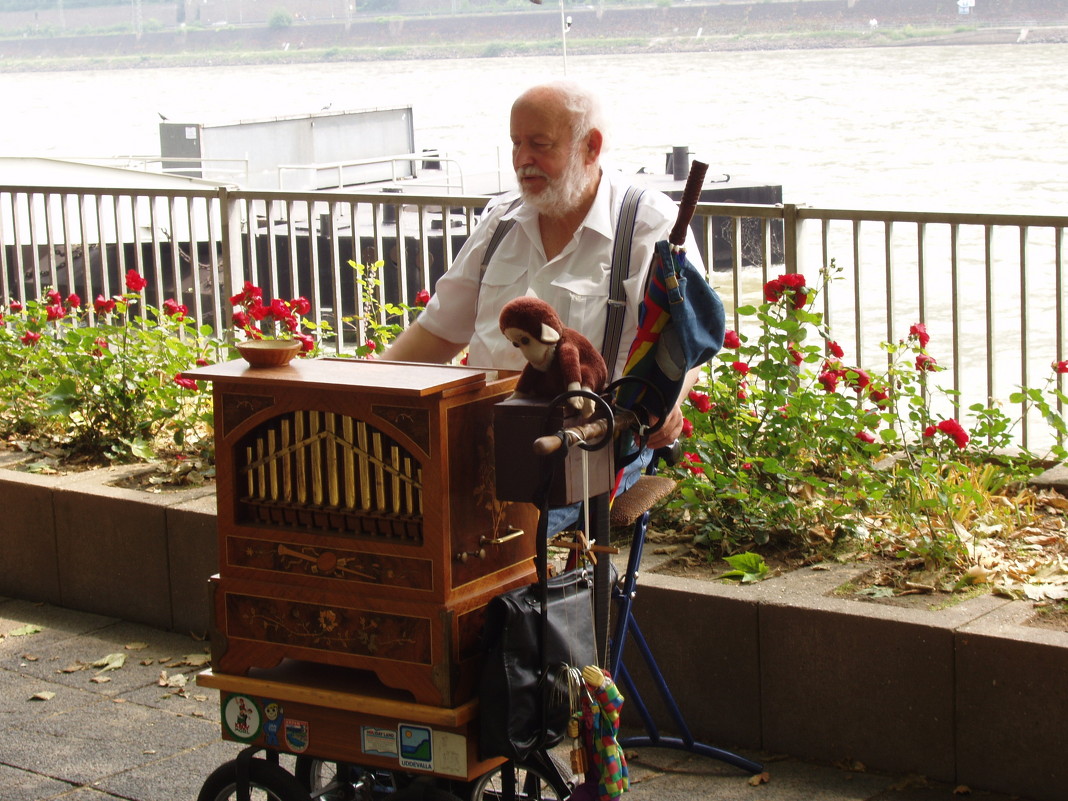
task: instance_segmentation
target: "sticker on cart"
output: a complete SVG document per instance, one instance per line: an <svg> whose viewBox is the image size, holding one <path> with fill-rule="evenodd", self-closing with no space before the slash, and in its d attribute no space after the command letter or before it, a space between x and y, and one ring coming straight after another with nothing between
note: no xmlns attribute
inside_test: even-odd
<svg viewBox="0 0 1068 801"><path fill-rule="evenodd" d="M433 742L431 730L424 726L418 726L406 724L399 724L398 733L400 752L399 759L401 767L422 770L433 770Z"/></svg>
<svg viewBox="0 0 1068 801"><path fill-rule="evenodd" d="M363 726L361 730L361 750L366 755L373 755L394 758L398 758L399 754L397 743L397 730L370 726Z"/></svg>
<svg viewBox="0 0 1068 801"><path fill-rule="evenodd" d="M278 748L279 744L279 734L282 730L285 722L284 715L284 709L278 702L265 700L263 710L265 719L263 724L263 728L265 736L265 745Z"/></svg>
<svg viewBox="0 0 1068 801"><path fill-rule="evenodd" d="M222 717L225 728L234 739L241 741L252 741L259 736L262 724L262 716L258 707L253 699L246 695L232 694L224 701Z"/></svg>
<svg viewBox="0 0 1068 801"><path fill-rule="evenodd" d="M308 721L286 719L284 726L284 734L286 747L293 753L302 753L307 750L310 739L310 729Z"/></svg>

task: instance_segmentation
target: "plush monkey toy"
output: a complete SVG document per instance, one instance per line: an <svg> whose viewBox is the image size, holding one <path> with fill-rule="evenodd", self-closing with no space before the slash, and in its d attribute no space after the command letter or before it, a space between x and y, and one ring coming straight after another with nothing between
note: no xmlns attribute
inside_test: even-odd
<svg viewBox="0 0 1068 801"><path fill-rule="evenodd" d="M524 296L511 301L504 306L499 317L500 328L505 337L520 350L528 363L519 378L513 397L533 397L551 399L564 392L582 389L597 393L603 390L607 382L607 369L603 358L590 341L577 331L565 326L553 308L540 299ZM567 401L585 417L589 417L595 408L593 399L574 397Z"/></svg>

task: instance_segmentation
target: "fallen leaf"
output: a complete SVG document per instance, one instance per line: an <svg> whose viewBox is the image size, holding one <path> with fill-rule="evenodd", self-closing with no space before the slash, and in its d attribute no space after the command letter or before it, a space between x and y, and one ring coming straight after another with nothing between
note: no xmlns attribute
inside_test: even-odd
<svg viewBox="0 0 1068 801"><path fill-rule="evenodd" d="M147 658L140 661L139 664L143 666L150 666L155 663L155 659Z"/></svg>
<svg viewBox="0 0 1068 801"><path fill-rule="evenodd" d="M187 683L187 676L182 673L176 673L168 675L167 671L160 671L158 682L159 686L169 687L184 688Z"/></svg>
<svg viewBox="0 0 1068 801"><path fill-rule="evenodd" d="M193 654L175 658L169 661L168 666L171 667L185 666L200 667L210 663L210 654Z"/></svg>
<svg viewBox="0 0 1068 801"><path fill-rule="evenodd" d="M126 655L120 652L110 654L94 662L90 663L92 667L100 668L99 673L122 668L125 665Z"/></svg>
<svg viewBox="0 0 1068 801"><path fill-rule="evenodd" d="M134 642L132 643L128 643L123 647L127 650L143 650L149 647L149 644L145 642Z"/></svg>
<svg viewBox="0 0 1068 801"><path fill-rule="evenodd" d="M748 783L752 786L758 786L770 782L770 775L767 771L762 773L753 775L748 779Z"/></svg>
<svg viewBox="0 0 1068 801"><path fill-rule="evenodd" d="M29 700L34 701L46 701L50 700L56 696L55 692L49 691L42 691L34 694L30 696Z"/></svg>
<svg viewBox="0 0 1068 801"><path fill-rule="evenodd" d="M107 676L95 675L89 681L100 684L110 682L111 678Z"/></svg>
<svg viewBox="0 0 1068 801"><path fill-rule="evenodd" d="M35 655L26 653L28 654L23 654L21 658L29 662L33 662L38 661L39 657Z"/></svg>
<svg viewBox="0 0 1068 801"><path fill-rule="evenodd" d="M952 790L954 795L971 795L971 789L966 785L959 785Z"/></svg>
<svg viewBox="0 0 1068 801"><path fill-rule="evenodd" d="M80 663L75 663L77 664L70 665L57 671L59 673L63 673L67 674L79 671L85 669L85 665Z"/></svg>
<svg viewBox="0 0 1068 801"><path fill-rule="evenodd" d="M27 624L11 631L7 633L7 636L28 636L43 631L42 627L31 624Z"/></svg>

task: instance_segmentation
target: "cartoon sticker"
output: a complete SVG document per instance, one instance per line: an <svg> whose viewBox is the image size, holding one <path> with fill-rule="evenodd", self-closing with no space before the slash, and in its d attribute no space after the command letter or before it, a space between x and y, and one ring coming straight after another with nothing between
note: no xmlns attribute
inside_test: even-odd
<svg viewBox="0 0 1068 801"><path fill-rule="evenodd" d="M223 706L222 717L225 728L234 739L241 741L252 741L258 737L261 730L262 716L256 703L250 696L234 694L228 697Z"/></svg>
<svg viewBox="0 0 1068 801"><path fill-rule="evenodd" d="M399 759L401 767L428 771L433 769L433 743L431 730L426 727L407 724L400 724L398 728L398 736L400 752Z"/></svg>
<svg viewBox="0 0 1068 801"><path fill-rule="evenodd" d="M263 724L263 728L265 735L265 744L269 746L279 747L279 741L278 736L284 724L284 711L282 706L276 701L264 701L264 707L263 709L265 721Z"/></svg>
<svg viewBox="0 0 1068 801"><path fill-rule="evenodd" d="M305 721L286 719L284 725L284 730L285 742L288 749L295 753L302 753L307 750L310 740L310 730L309 723Z"/></svg>

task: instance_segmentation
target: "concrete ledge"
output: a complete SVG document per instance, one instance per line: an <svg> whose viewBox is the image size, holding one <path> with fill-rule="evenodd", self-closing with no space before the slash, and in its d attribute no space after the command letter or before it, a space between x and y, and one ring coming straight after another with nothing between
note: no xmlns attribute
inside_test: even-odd
<svg viewBox="0 0 1068 801"><path fill-rule="evenodd" d="M167 630L206 631L210 620L204 588L210 575L217 570L214 497L214 487L209 487L152 493L112 486L115 481L145 468L125 467L58 476L46 476L0 469L0 508L6 509L0 535L6 558L0 561L0 594L143 623ZM202 508L188 505L210 496L211 504Z"/></svg>
<svg viewBox="0 0 1068 801"><path fill-rule="evenodd" d="M873 769L921 774L936 780L1052 801L1063 798L1068 772L1062 758L1064 711L1068 706L1068 633L1024 627L1032 605L991 596L977 597L934 612L834 597L832 591L865 568L840 566L824 571L803 570L747 587L643 572L634 614L695 739L726 749L755 749L829 761L856 760ZM680 733L661 703L648 672L634 668L639 656L628 642L623 658L663 735ZM624 724L629 733L642 729L641 720L625 704Z"/></svg>

